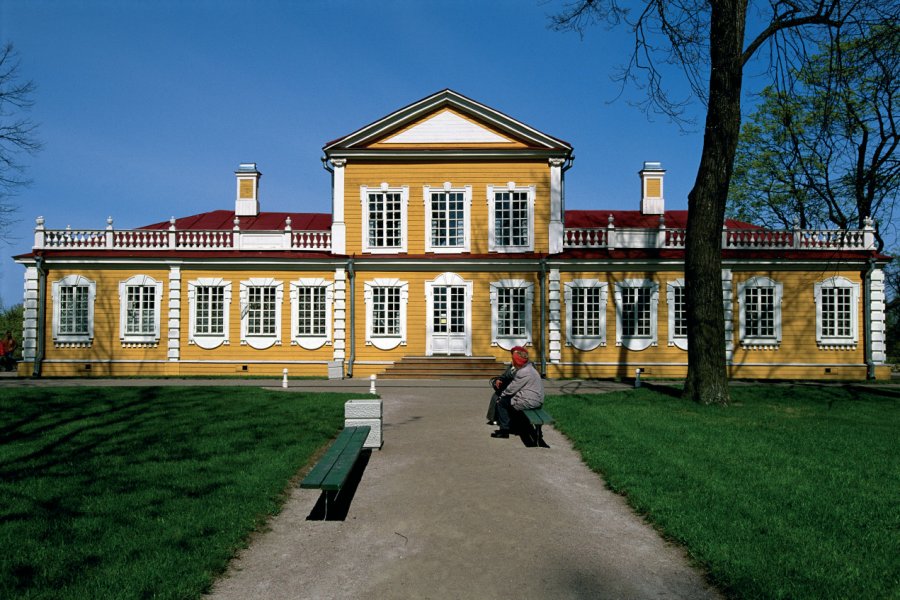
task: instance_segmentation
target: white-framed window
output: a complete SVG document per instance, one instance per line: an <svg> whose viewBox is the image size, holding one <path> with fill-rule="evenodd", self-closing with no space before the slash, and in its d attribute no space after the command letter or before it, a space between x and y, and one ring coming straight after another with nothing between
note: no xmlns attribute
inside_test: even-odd
<svg viewBox="0 0 900 600"><path fill-rule="evenodd" d="M134 345L158 344L160 336L160 320L163 283L145 275L135 275L126 280L119 283L120 323L120 341L127 345Z"/></svg>
<svg viewBox="0 0 900 600"><path fill-rule="evenodd" d="M229 345L230 308L232 295L232 287L231 283L220 278L200 278L188 282L189 320L189 344L196 345L205 349L213 349L221 345Z"/></svg>
<svg viewBox="0 0 900 600"><path fill-rule="evenodd" d="M566 345L572 346L580 350L589 351L601 346L606 346L606 310L608 295L608 284L594 279L578 279L564 283L564 295L566 315Z"/></svg>
<svg viewBox="0 0 900 600"><path fill-rule="evenodd" d="M53 343L60 346L91 346L94 335L94 307L96 296L96 283L80 275L69 275L51 284L51 292L53 303Z"/></svg>
<svg viewBox="0 0 900 600"><path fill-rule="evenodd" d="M658 284L650 280L642 279L629 279L615 283L616 325L616 345L639 351L658 344L657 329L657 319L659 288Z"/></svg>
<svg viewBox="0 0 900 600"><path fill-rule="evenodd" d="M858 343L859 283L855 283L844 277L835 276L814 284L814 293L816 305L816 339L818 347L822 349L855 349Z"/></svg>
<svg viewBox="0 0 900 600"><path fill-rule="evenodd" d="M674 346L683 350L687 350L687 339L688 335L687 330L686 293L685 283L683 278L679 278L667 283L668 342L668 346Z"/></svg>
<svg viewBox="0 0 900 600"><path fill-rule="evenodd" d="M534 216L535 186L521 187L510 181L506 186L487 186L487 197L489 213L489 250L496 252L523 252L532 251L534 247Z"/></svg>
<svg viewBox="0 0 900 600"><path fill-rule="evenodd" d="M256 349L265 349L275 345L281 345L281 332L283 289L283 283L270 278L251 278L240 283L241 318L241 344L250 346Z"/></svg>
<svg viewBox="0 0 900 600"><path fill-rule="evenodd" d="M508 350L516 346L525 346L532 343L532 309L534 301L534 284L524 280L502 280L490 283L490 297L492 312L492 344Z"/></svg>
<svg viewBox="0 0 900 600"><path fill-rule="evenodd" d="M407 219L409 192L408 186L392 187L383 182L380 187L361 186L360 191L363 219L362 227L363 251L370 253L398 253L407 251Z"/></svg>
<svg viewBox="0 0 900 600"><path fill-rule="evenodd" d="M389 350L401 345L406 345L406 324L408 297L408 282L395 279L380 278L365 282L364 287L364 298L366 306L366 345L372 345L381 350Z"/></svg>
<svg viewBox="0 0 900 600"><path fill-rule="evenodd" d="M461 253L470 251L470 211L472 196L472 185L461 188L454 188L449 182L445 182L442 188L434 188L424 185L423 192L425 211L425 252L444 253Z"/></svg>
<svg viewBox="0 0 900 600"><path fill-rule="evenodd" d="M321 278L303 278L290 283L292 345L298 345L302 348L312 350L331 343L331 322L333 299L333 284Z"/></svg>
<svg viewBox="0 0 900 600"><path fill-rule="evenodd" d="M741 345L749 349L762 348L772 348L777 349L780 344L782 335L781 312L783 289L783 284L763 276L755 276L738 285L739 315L739 328Z"/></svg>

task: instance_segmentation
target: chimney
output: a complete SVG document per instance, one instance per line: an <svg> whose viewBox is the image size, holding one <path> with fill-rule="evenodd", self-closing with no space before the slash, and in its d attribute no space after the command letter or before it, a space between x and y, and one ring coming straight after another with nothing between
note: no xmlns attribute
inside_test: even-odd
<svg viewBox="0 0 900 600"><path fill-rule="evenodd" d="M256 169L256 163L241 163L235 173L237 185L235 212L235 216L258 216L259 212L259 205L258 188L259 180L262 174Z"/></svg>
<svg viewBox="0 0 900 600"><path fill-rule="evenodd" d="M663 183L665 172L660 162L643 162L643 168L639 173L641 180L642 189L641 204L641 214L659 215L664 214L665 207L664 206Z"/></svg>

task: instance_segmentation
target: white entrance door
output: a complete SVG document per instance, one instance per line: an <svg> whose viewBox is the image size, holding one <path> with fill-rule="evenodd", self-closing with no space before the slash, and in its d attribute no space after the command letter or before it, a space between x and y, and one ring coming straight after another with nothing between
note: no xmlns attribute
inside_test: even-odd
<svg viewBox="0 0 900 600"><path fill-rule="evenodd" d="M466 316L466 291L464 286L451 285L453 286L434 286L433 291L432 342L431 347L432 355L445 354L460 354L465 355L467 350L466 333L467 329Z"/></svg>

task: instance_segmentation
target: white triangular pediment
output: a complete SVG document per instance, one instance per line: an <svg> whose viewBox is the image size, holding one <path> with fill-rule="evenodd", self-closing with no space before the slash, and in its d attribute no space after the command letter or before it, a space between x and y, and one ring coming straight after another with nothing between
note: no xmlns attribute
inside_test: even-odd
<svg viewBox="0 0 900 600"><path fill-rule="evenodd" d="M471 143L511 143L510 140L490 130L449 111L443 111L407 129L380 142L386 144L412 144Z"/></svg>

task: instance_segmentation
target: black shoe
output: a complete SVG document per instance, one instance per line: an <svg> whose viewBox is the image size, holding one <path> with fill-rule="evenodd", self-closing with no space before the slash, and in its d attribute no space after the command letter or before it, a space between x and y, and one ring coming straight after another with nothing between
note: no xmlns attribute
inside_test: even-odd
<svg viewBox="0 0 900 600"><path fill-rule="evenodd" d="M499 429L492 433L491 432L491 437L494 438L502 438L506 439L509 438L509 430Z"/></svg>

